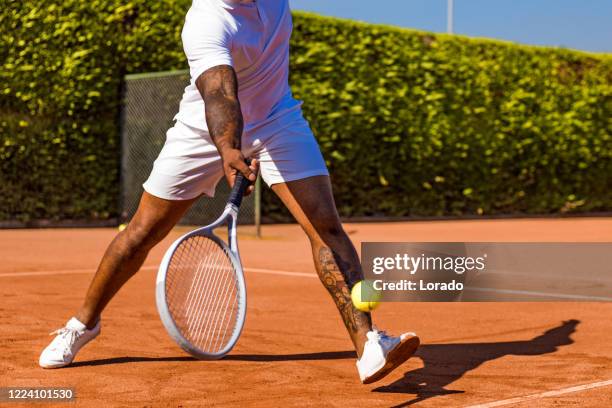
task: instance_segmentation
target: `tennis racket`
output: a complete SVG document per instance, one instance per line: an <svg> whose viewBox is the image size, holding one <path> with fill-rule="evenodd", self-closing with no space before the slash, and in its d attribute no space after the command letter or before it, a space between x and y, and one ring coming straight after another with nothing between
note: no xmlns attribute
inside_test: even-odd
<svg viewBox="0 0 612 408"><path fill-rule="evenodd" d="M237 217L243 196L250 183L242 174L238 173L226 206L221 216L211 224L188 233L176 240L166 252L159 268L156 285L156 301L159 314L168 333L181 348L198 359L211 360L219 359L229 353L236 343L240 335L244 324L246 312L246 287L237 244ZM214 229L227 223L229 244L214 234Z"/></svg>

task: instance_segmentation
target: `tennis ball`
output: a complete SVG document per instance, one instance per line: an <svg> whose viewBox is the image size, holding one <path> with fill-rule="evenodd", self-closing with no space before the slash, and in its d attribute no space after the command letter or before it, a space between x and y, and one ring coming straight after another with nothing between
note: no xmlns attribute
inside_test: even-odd
<svg viewBox="0 0 612 408"><path fill-rule="evenodd" d="M125 229L127 226L128 225L124 223L118 226L118 230L121 231L125 230Z"/></svg>
<svg viewBox="0 0 612 408"><path fill-rule="evenodd" d="M363 312L368 312L373 310L379 306L381 297L381 292L375 289L371 281L363 280L354 285L351 291L351 299L355 308Z"/></svg>

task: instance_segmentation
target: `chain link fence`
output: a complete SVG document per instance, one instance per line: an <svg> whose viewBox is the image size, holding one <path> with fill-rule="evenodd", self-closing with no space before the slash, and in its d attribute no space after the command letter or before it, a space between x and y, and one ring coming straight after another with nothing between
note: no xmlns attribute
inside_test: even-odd
<svg viewBox="0 0 612 408"><path fill-rule="evenodd" d="M190 80L188 71L172 71L168 72L129 75L125 77L124 97L122 109L122 127L121 134L122 146L121 169L121 217L123 221L129 221L136 211L143 190L142 185L151 172L153 164L164 144L167 130L173 126L173 118L177 112L184 89ZM179 223L191 225L205 225L213 221L221 214L229 194L229 186L223 178L218 184L215 198L201 197ZM256 188L255 194L245 198L241 207L239 222L245 224L254 224L259 228L261 188Z"/></svg>

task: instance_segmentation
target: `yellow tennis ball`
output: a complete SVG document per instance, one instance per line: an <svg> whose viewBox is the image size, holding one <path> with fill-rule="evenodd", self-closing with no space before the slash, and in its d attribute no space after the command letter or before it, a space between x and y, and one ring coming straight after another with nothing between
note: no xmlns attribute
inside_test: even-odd
<svg viewBox="0 0 612 408"><path fill-rule="evenodd" d="M124 223L118 226L118 230L121 231L125 230L125 229L127 226L128 225Z"/></svg>
<svg viewBox="0 0 612 408"><path fill-rule="evenodd" d="M354 285L351 291L351 299L355 308L363 312L370 312L379 306L381 297L381 293L373 287L372 281L363 280Z"/></svg>

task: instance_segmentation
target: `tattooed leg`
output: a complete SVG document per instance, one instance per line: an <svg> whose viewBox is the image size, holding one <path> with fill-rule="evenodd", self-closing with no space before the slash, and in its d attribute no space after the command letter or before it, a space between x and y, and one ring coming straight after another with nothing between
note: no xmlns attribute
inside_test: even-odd
<svg viewBox="0 0 612 408"><path fill-rule="evenodd" d="M366 339L366 334L372 327L370 314L359 311L353 306L350 295L350 289L359 281L363 279L360 263L357 253L352 243L342 227L336 210L328 176L317 176L305 179L279 184L272 186L273 191L278 195L300 224L310 239L315 266L321 280L330 294L338 309L358 355L361 356Z"/></svg>
<svg viewBox="0 0 612 408"><path fill-rule="evenodd" d="M356 309L351 300L350 289L362 278L355 274L351 280L346 278L351 266L349 262L344 262L328 247L323 246L318 249L318 259L315 257L315 265L319 274L320 279L332 297L342 317L345 326L360 357L366 338L366 334L372 327L371 317L369 313L362 312ZM316 250L317 245L314 245L313 252Z"/></svg>

